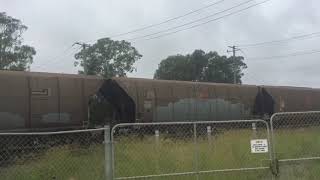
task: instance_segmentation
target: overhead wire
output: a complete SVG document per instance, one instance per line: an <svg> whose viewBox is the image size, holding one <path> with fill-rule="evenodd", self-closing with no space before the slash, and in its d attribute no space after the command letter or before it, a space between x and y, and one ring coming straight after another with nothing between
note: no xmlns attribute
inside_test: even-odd
<svg viewBox="0 0 320 180"><path fill-rule="evenodd" d="M257 83L262 84L266 84L266 82L265 81L261 79L257 79L254 75L250 75L252 74L247 70L248 71L244 71L246 72L244 73L247 78L252 80Z"/></svg>
<svg viewBox="0 0 320 180"><path fill-rule="evenodd" d="M71 46L69 47L63 51L64 52L60 54L54 58L50 59L51 62L49 64L58 64L56 63L60 64L64 62L62 61L61 60L61 59L68 55L69 55L73 53L74 53L80 49L78 48L73 49L74 47L75 46ZM48 61L43 62L47 64L32 65L32 68L36 68L34 67L40 68L40 69L48 66L48 62Z"/></svg>
<svg viewBox="0 0 320 180"><path fill-rule="evenodd" d="M280 61L279 59L284 58L300 56L310 55L320 53L320 50L318 49L314 49L316 50L307 51L303 51L291 53L289 54L273 56L263 57L245 58L250 62L260 62L268 60L273 60L277 59L279 61ZM291 59L285 59L281 60L281 61L288 60L293 60ZM266 84L265 81L260 80L264 83L262 84ZM254 77L250 75L246 73L246 75L248 75L252 77L250 78Z"/></svg>
<svg viewBox="0 0 320 180"><path fill-rule="evenodd" d="M309 51L304 51L298 52L282 55L273 56L263 57L256 57L248 58L247 60L253 61L266 60L274 59L285 58L289 57L300 56L314 54L320 53L320 50L313 50Z"/></svg>
<svg viewBox="0 0 320 180"><path fill-rule="evenodd" d="M118 34L109 37L117 37L122 36L133 33L145 30L153 27L160 26L160 25L168 23L172 21L177 20L179 19L190 15L201 11L205 9L209 8L225 1L226 0L221 0L214 2L200 8L196 9L184 14L171 18L168 19L164 21L157 23L152 24L139 28L133 30ZM61 54L62 54L66 53L74 46L72 45L65 50L59 55L51 59L55 59L60 58ZM33 67L39 67L39 65L37 65ZM86 41L89 42L91 41Z"/></svg>
<svg viewBox="0 0 320 180"><path fill-rule="evenodd" d="M209 15L192 21L176 26L172 27L159 31L144 35L131 38L125 39L128 41L136 40L137 39L141 39L152 36L163 33L180 28L186 26L197 23L198 22L202 21L226 12L239 7L254 1L256 0L249 0L244 2L243 2L231 7L215 13Z"/></svg>
<svg viewBox="0 0 320 180"><path fill-rule="evenodd" d="M294 36L292 37L279 40L268 41L256 43L248 44L242 44L236 46L238 47L244 48L255 47L262 46L266 45L282 43L288 42L294 40L303 40L316 37L320 37L320 32L313 32L315 33L303 34L305 35Z"/></svg>
<svg viewBox="0 0 320 180"><path fill-rule="evenodd" d="M261 84L266 84L264 80L255 78L255 76L252 76L248 69L245 71L245 76L254 81ZM238 49L243 55L244 56L244 60L248 59L247 58L247 54L241 49Z"/></svg>
<svg viewBox="0 0 320 180"><path fill-rule="evenodd" d="M151 40L156 39L173 34L183 31L195 28L212 22L227 17L241 12L251 8L267 2L272 0L267 0L260 2L239 10L226 14L217 18L213 19L200 23L197 24L186 28L180 29L176 31L169 32L164 34L146 39L144 40Z"/></svg>
<svg viewBox="0 0 320 180"><path fill-rule="evenodd" d="M207 5L198 9L188 12L188 13L177 16L158 23L148 25L140 28L134 29L130 31L114 35L110 36L111 37L117 37L122 36L133 33L141 31L157 26L182 18L198 12L213 6L223 2L226 0L221 0L216 2L215 2Z"/></svg>

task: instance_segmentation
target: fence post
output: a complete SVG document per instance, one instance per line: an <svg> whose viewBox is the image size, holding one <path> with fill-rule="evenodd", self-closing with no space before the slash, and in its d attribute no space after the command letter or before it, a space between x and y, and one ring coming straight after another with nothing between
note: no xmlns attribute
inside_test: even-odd
<svg viewBox="0 0 320 180"><path fill-rule="evenodd" d="M193 123L194 140L195 152L195 165L196 179L199 180L199 152L197 138L197 124L195 123Z"/></svg>
<svg viewBox="0 0 320 180"><path fill-rule="evenodd" d="M271 136L270 140L272 156L271 165L271 169L273 177L275 180L278 177L279 173L279 162L277 158L277 155L275 149L275 142L274 127L273 123L274 119L277 115L277 113L276 113L272 115L270 119L270 124Z"/></svg>
<svg viewBox="0 0 320 180"><path fill-rule="evenodd" d="M159 138L160 134L159 130L155 130L155 140L157 150L159 147L159 140L160 142Z"/></svg>
<svg viewBox="0 0 320 180"><path fill-rule="evenodd" d="M156 154L155 158L156 156L156 166L155 164L156 172L157 174L161 174L160 168L160 164L159 160L161 159L160 154L160 138L159 140L160 136L160 132L159 130L155 130L155 145L154 152L152 152Z"/></svg>
<svg viewBox="0 0 320 180"><path fill-rule="evenodd" d="M256 122L252 123L252 132L253 130L252 134L253 138L257 138L257 132L256 123L254 123Z"/></svg>
<svg viewBox="0 0 320 180"><path fill-rule="evenodd" d="M113 180L113 172L112 153L112 149L111 132L110 127L111 126L107 125L105 127L104 135L105 153L105 172L106 180Z"/></svg>
<svg viewBox="0 0 320 180"><path fill-rule="evenodd" d="M211 126L207 126L207 137L209 145L210 146L211 146L212 140L212 127Z"/></svg>

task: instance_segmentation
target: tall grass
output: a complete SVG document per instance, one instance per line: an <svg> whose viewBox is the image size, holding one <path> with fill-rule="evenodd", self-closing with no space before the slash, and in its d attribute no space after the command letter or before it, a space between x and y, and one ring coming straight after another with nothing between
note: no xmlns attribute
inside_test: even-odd
<svg viewBox="0 0 320 180"><path fill-rule="evenodd" d="M265 165L265 160L269 159L269 154L251 154L250 139L252 139L252 132L247 130L235 130L233 131L229 131L211 138L211 141L204 136L200 136L195 143L194 138L187 138L183 139L179 138L161 138L157 144L154 140L154 137L148 137L141 139L137 139L133 140L132 137L123 137L116 141L115 152L116 162L115 164L116 176L139 176L155 174L163 174L189 172L196 171L196 170L203 171L225 169L249 168L254 167L261 167ZM266 171L260 171L260 170L255 173L254 179L266 173ZM247 175L243 176L237 176L237 179L248 179ZM259 134L259 137L266 137L266 134ZM201 175L203 180L206 175ZM241 173L233 173L237 175Z"/></svg>

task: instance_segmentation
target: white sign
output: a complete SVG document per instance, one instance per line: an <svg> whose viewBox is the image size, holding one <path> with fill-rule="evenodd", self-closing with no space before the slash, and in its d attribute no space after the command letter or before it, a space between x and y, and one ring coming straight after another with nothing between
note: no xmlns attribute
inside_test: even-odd
<svg viewBox="0 0 320 180"><path fill-rule="evenodd" d="M251 140L251 153L267 153L268 151L268 143L267 139L253 139L255 140Z"/></svg>

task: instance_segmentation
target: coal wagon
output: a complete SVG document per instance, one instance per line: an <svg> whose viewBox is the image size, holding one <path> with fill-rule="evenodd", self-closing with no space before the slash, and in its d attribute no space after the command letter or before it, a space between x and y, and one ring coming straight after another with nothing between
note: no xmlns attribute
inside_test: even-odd
<svg viewBox="0 0 320 180"><path fill-rule="evenodd" d="M101 126L107 124L127 123L195 121L210 121L259 118L269 118L274 112L291 111L301 111L320 110L320 90L311 88L264 86L209 83L144 79L138 78L117 78L105 79L95 76L74 75L50 73L0 71L0 131L54 131L70 129L77 129Z"/></svg>

